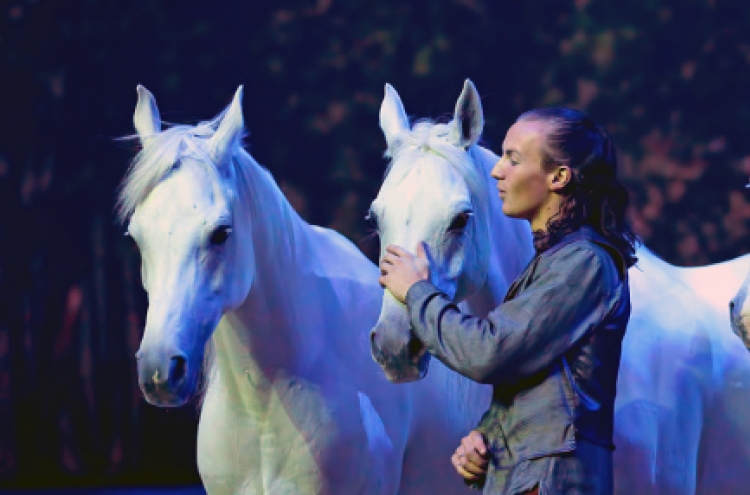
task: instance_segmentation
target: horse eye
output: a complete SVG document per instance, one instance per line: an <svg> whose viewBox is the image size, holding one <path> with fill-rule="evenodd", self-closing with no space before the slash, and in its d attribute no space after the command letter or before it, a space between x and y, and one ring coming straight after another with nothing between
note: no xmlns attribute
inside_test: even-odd
<svg viewBox="0 0 750 495"><path fill-rule="evenodd" d="M232 231L232 227L225 225L221 225L215 229L210 238L210 243L213 245L222 245L226 242L230 235Z"/></svg>
<svg viewBox="0 0 750 495"><path fill-rule="evenodd" d="M472 213L470 212L462 212L455 216L450 225L448 229L449 232L459 232L464 230L468 223L470 217Z"/></svg>
<svg viewBox="0 0 750 495"><path fill-rule="evenodd" d="M364 219L369 221L376 230L378 227L378 221L376 213L371 209L370 209Z"/></svg>

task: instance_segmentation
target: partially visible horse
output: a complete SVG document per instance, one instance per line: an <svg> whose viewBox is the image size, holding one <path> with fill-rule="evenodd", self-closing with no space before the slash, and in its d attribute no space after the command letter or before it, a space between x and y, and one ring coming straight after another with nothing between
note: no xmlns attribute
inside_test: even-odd
<svg viewBox="0 0 750 495"><path fill-rule="evenodd" d="M438 402L447 383L461 382L447 372L414 387L395 387L387 381L369 355L368 332L375 322L382 297L377 268L342 236L330 230L309 225L297 216L271 177L240 145L243 129L240 87L229 107L216 119L193 126L179 125L163 130L154 97L140 85L134 121L142 147L123 183L119 198L119 213L142 254L142 280L149 302L144 335L137 355L139 384L146 399L156 406L182 406L194 393L209 341L207 376L198 432L198 468L209 494L360 494L459 493L466 488L454 474L448 458L465 430L478 419L459 404L447 406ZM487 402L487 394L475 400Z"/></svg>
<svg viewBox="0 0 750 495"><path fill-rule="evenodd" d="M681 268L669 265L643 247L638 250L639 264L630 269L632 315L624 341L615 408L615 482L617 494L707 494L746 493L750 462L750 386L750 357L727 330L726 304L750 266L750 256L701 268ZM411 126L397 92L388 85L379 116L391 160L384 183L371 208L371 217L376 218L382 246L398 244L413 252L419 242L427 242L431 256L431 277L434 284L470 312L482 317L501 302L507 285L533 256L529 224L506 218L489 172L499 157L477 144L483 128L482 107L474 85L467 80L456 105L453 120L445 125L423 120ZM426 375L429 356L411 335L407 312L386 290L380 318L371 335L372 352L392 381L418 380Z"/></svg>

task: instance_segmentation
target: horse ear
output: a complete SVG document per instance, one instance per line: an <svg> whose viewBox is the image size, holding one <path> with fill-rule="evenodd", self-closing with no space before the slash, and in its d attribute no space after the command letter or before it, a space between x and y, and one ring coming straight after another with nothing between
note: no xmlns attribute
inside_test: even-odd
<svg viewBox="0 0 750 495"><path fill-rule="evenodd" d="M244 127L244 122L242 112L241 103L243 92L243 86L239 86L234 96L233 100L225 114L218 128L209 143L209 154L211 158L215 163L219 164L224 162L227 151L233 148L242 135Z"/></svg>
<svg viewBox="0 0 750 495"><path fill-rule="evenodd" d="M134 115L134 126L143 144L145 138L149 137L161 132L161 120L154 96L144 87L139 84L137 87L138 99Z"/></svg>
<svg viewBox="0 0 750 495"><path fill-rule="evenodd" d="M479 95L474 85L471 80L466 79L462 92L458 99L455 109L454 118L455 132L455 144L460 147L467 148L475 144L480 138L483 128L483 112Z"/></svg>
<svg viewBox="0 0 750 495"><path fill-rule="evenodd" d="M408 119L401 100L397 92L390 84L386 83L385 88L385 95L380 110L379 118L380 122L380 126L383 132L387 143L390 145L394 137L402 131L410 129Z"/></svg>

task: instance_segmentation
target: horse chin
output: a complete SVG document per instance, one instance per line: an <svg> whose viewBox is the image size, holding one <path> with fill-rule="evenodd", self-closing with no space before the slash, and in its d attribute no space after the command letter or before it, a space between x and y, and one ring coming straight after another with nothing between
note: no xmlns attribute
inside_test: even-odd
<svg viewBox="0 0 750 495"><path fill-rule="evenodd" d="M176 389L172 389L139 382L139 386L142 392L144 397L149 404L158 407L168 408L182 406L187 403L192 395L194 387L194 381L192 380L188 383L184 383Z"/></svg>
<svg viewBox="0 0 750 495"><path fill-rule="evenodd" d="M389 366L383 368L386 377L390 382L398 384L419 381L426 377L429 370L430 354L424 353L419 359L417 363L411 363L397 364L393 362L389 363Z"/></svg>

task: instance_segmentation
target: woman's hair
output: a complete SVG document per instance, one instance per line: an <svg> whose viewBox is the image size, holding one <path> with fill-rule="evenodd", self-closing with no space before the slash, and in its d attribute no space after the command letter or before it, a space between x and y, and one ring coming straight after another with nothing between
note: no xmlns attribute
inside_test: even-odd
<svg viewBox="0 0 750 495"><path fill-rule="evenodd" d="M572 178L563 191L564 197L559 213L548 220L546 232L534 232L536 249L545 249L556 243L565 235L587 224L605 237L619 252L628 267L636 263L635 248L638 241L625 217L629 200L627 191L617 178L617 152L611 140L604 131L582 112L567 108L544 108L528 111L519 117L516 122L538 122L544 124L545 132L542 148L542 166L547 170L551 170L557 165L568 166L572 172Z"/></svg>

